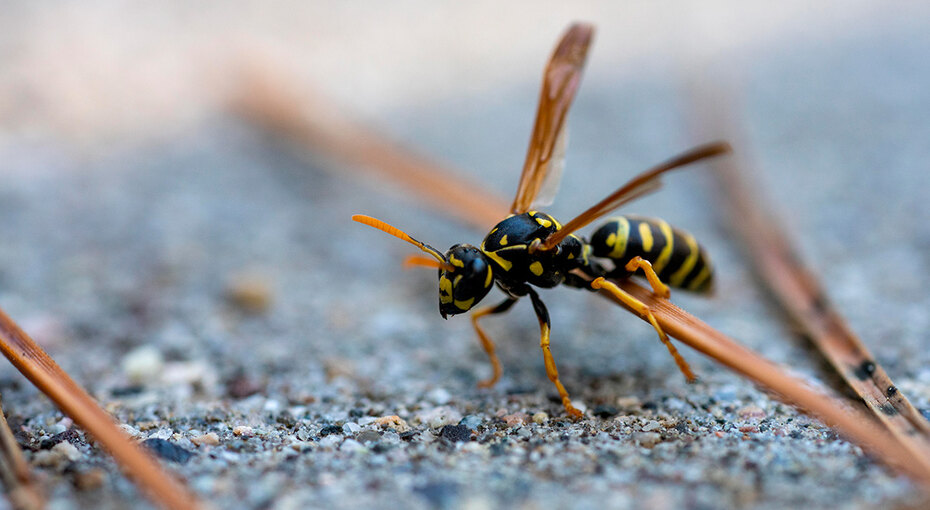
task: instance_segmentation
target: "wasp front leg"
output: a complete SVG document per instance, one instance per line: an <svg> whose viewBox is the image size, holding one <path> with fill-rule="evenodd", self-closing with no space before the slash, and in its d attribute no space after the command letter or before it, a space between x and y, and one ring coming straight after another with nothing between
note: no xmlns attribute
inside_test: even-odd
<svg viewBox="0 0 930 510"><path fill-rule="evenodd" d="M528 293L533 304L540 325L541 335L540 346L543 351L544 359L547 375L555 385L560 396L567 413L574 418L580 418L584 415L576 408L572 404L568 393L560 381L557 368L550 350L550 325L549 316L546 308L535 291L529 289Z"/></svg>
<svg viewBox="0 0 930 510"><path fill-rule="evenodd" d="M634 310L650 322L669 351L681 371L689 382L696 382L696 377L688 364L670 341L668 337L657 321L650 308L644 303L625 291L615 284L602 277L599 277L591 282L591 287L599 290L603 289Z"/></svg>
<svg viewBox="0 0 930 510"><path fill-rule="evenodd" d="M495 346L492 340L488 337L479 324L478 320L485 315L496 314L505 312L518 300L515 298L509 298L497 305L485 307L477 310L471 315L472 324L488 357L492 367L492 375L490 379L479 381L478 386L482 388L488 388L493 386L500 378L502 371L501 365L495 351Z"/></svg>

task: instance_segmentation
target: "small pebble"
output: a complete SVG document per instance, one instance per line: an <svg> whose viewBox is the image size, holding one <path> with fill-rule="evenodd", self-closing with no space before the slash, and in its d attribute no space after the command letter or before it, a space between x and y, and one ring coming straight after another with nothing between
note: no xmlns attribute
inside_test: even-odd
<svg viewBox="0 0 930 510"><path fill-rule="evenodd" d="M205 434L204 434L191 438L191 442L198 446L207 445L211 446L215 446L219 444L219 436L214 432L210 432Z"/></svg>
<svg viewBox="0 0 930 510"><path fill-rule="evenodd" d="M69 442L60 442L53 447L52 451L57 453L67 459L71 461L75 461L81 458L82 454L74 445Z"/></svg>
<svg viewBox="0 0 930 510"><path fill-rule="evenodd" d="M520 412L514 413L502 416L502 420L506 423L508 427L513 427L517 426L522 425L529 422L529 417L526 413Z"/></svg>
<svg viewBox="0 0 930 510"><path fill-rule="evenodd" d="M80 435L75 429L68 429L68 430L61 432L41 441L39 445L41 449L51 449L56 445L64 441L70 442L79 439Z"/></svg>
<svg viewBox="0 0 930 510"><path fill-rule="evenodd" d="M544 412L536 412L532 417L533 422L537 424L543 424L547 422L549 418L548 414Z"/></svg>
<svg viewBox="0 0 930 510"><path fill-rule="evenodd" d="M634 396L630 396L628 397L621 397L617 398L616 403L620 408L628 409L641 407L640 399Z"/></svg>
<svg viewBox="0 0 930 510"><path fill-rule="evenodd" d="M270 307L272 300L272 291L266 277L257 273L241 273L231 277L226 287L226 297L230 304L243 312L254 314L264 313Z"/></svg>
<svg viewBox="0 0 930 510"><path fill-rule="evenodd" d="M131 437L138 437L143 434L136 428L128 424L120 424L119 426L121 430Z"/></svg>
<svg viewBox="0 0 930 510"><path fill-rule="evenodd" d="M347 435L353 435L361 431L361 427L357 423L351 422L346 422L342 428L343 432Z"/></svg>
<svg viewBox="0 0 930 510"><path fill-rule="evenodd" d="M443 388L439 387L441 388L436 388L429 392L426 396L430 401L438 405L443 405L447 404L451 400L451 396L449 392Z"/></svg>
<svg viewBox="0 0 930 510"><path fill-rule="evenodd" d="M406 421L400 418L396 415L390 415L388 416L384 416L376 419L375 423L384 428L393 428L399 433L409 432L410 428Z"/></svg>
<svg viewBox="0 0 930 510"><path fill-rule="evenodd" d="M454 443L455 442L461 442L468 441L471 437L471 429L466 425L445 425L440 432L440 437Z"/></svg>
<svg viewBox="0 0 930 510"><path fill-rule="evenodd" d="M143 345L131 351L125 355L122 361L122 368L127 377L134 383L140 384L149 382L159 376L164 366L164 359L160 350L151 345Z"/></svg>
<svg viewBox="0 0 930 510"><path fill-rule="evenodd" d="M74 475L73 483L78 490L85 491L94 490L104 485L106 475L105 471L99 468L94 468L88 470L79 472Z"/></svg>
<svg viewBox="0 0 930 510"><path fill-rule="evenodd" d="M250 437L254 435L253 427L248 426L244 426L241 425L234 427L233 432L234 436L246 437Z"/></svg>
<svg viewBox="0 0 930 510"><path fill-rule="evenodd" d="M427 425L431 428L438 428L445 425L458 423L462 418L460 412L456 409L444 406L442 406L420 412L416 416L417 421Z"/></svg>
<svg viewBox="0 0 930 510"><path fill-rule="evenodd" d="M80 459L82 456L81 452L73 445L70 442L64 441L57 444L49 450L42 450L36 453L33 460L36 465L47 467L62 468L68 463Z"/></svg>
<svg viewBox="0 0 930 510"><path fill-rule="evenodd" d="M592 413L595 417L606 419L614 416L618 414L618 409L612 406L606 405L598 405L593 409Z"/></svg>
<svg viewBox="0 0 930 510"><path fill-rule="evenodd" d="M180 464L186 464L194 454L167 440L156 438L151 438L142 442L143 445L162 459Z"/></svg>
<svg viewBox="0 0 930 510"><path fill-rule="evenodd" d="M343 434L343 428L337 425L328 425L321 428L320 433L321 436L328 436L334 434Z"/></svg>
<svg viewBox="0 0 930 510"><path fill-rule="evenodd" d="M641 428L645 432L650 432L655 430L661 428L661 424L658 421L652 420L648 422Z"/></svg>
<svg viewBox="0 0 930 510"><path fill-rule="evenodd" d="M660 434L653 432L639 432L633 434L633 439L641 446L647 448L651 448L661 441L661 437Z"/></svg>
<svg viewBox="0 0 930 510"><path fill-rule="evenodd" d="M339 450L345 452L358 453L368 451L362 444L357 441L353 439L346 439L339 448Z"/></svg>
<svg viewBox="0 0 930 510"><path fill-rule="evenodd" d="M761 408L755 405L749 405L738 410L737 414L743 419L752 418L764 418L766 415L765 411Z"/></svg>
<svg viewBox="0 0 930 510"><path fill-rule="evenodd" d="M363 444L366 443L371 443L379 441L381 439L381 435L378 431L374 430L366 430L361 432L356 435L355 440Z"/></svg>

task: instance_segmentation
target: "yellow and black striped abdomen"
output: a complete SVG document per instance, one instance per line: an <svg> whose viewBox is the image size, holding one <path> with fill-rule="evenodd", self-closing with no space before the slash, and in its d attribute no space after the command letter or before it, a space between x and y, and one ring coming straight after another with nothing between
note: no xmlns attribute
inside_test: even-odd
<svg viewBox="0 0 930 510"><path fill-rule="evenodd" d="M661 281L673 287L699 292L706 292L712 288L713 272L710 260L706 252L690 233L671 227L665 220L630 216L621 216L610 219L591 236L592 253L595 257L608 258L614 261L616 267L606 276L614 278L625 278L632 274L624 269L625 264L636 256L640 256L652 264Z"/></svg>

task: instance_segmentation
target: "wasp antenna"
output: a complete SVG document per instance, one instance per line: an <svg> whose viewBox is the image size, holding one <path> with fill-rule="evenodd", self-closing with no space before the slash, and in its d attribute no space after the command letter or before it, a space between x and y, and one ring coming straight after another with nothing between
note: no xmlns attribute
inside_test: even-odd
<svg viewBox="0 0 930 510"><path fill-rule="evenodd" d="M415 239L401 230L381 220L365 215L353 215L352 220L382 231L388 234L408 242L416 246L425 252L431 255L442 264L449 265L444 257L439 251L432 247Z"/></svg>
<svg viewBox="0 0 930 510"><path fill-rule="evenodd" d="M417 255L410 255L403 260L403 268L409 268L414 266L429 267L429 268L442 269L446 271L453 272L455 268L450 264L444 262L440 262L431 258L429 258Z"/></svg>

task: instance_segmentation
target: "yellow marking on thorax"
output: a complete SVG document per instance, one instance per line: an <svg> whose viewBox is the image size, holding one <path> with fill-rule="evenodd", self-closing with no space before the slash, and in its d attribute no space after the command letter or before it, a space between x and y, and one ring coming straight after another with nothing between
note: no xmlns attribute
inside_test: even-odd
<svg viewBox="0 0 930 510"><path fill-rule="evenodd" d="M712 271L711 267L709 263L706 263L700 272L689 285L688 289L693 291L699 289L706 281L711 275Z"/></svg>
<svg viewBox="0 0 930 510"><path fill-rule="evenodd" d="M673 232L669 224L662 220L656 220L660 230L665 238L666 242L659 256L653 264L653 268L657 274L661 272L669 262L673 247Z"/></svg>
<svg viewBox="0 0 930 510"><path fill-rule="evenodd" d="M643 250L646 252L650 252L652 249L654 241L651 229L647 222L640 222L638 229L642 242Z"/></svg>
<svg viewBox="0 0 930 510"><path fill-rule="evenodd" d="M501 257L494 252L488 251L483 251L483 253L493 260L505 271L509 271L512 266L512 262L509 261Z"/></svg>
<svg viewBox="0 0 930 510"><path fill-rule="evenodd" d="M547 228L553 225L552 221L548 219L543 218L534 216L534 218L538 224L545 228Z"/></svg>
<svg viewBox="0 0 930 510"><path fill-rule="evenodd" d="M529 268L532 273L537 276L541 276L543 273L543 268L542 264L538 261L531 263L529 267Z"/></svg>
<svg viewBox="0 0 930 510"><path fill-rule="evenodd" d="M474 302L475 298L473 297L466 300L454 300L454 304L458 309L463 310L467 310L471 308Z"/></svg>
<svg viewBox="0 0 930 510"><path fill-rule="evenodd" d="M489 264L487 267L487 274L485 284L484 283L485 288L490 287L491 284L493 279L491 266Z"/></svg>
<svg viewBox="0 0 930 510"><path fill-rule="evenodd" d="M682 266L671 275L668 282L673 286L680 286L686 277L694 267L697 261L699 254L699 248L697 242L691 234L683 234L689 249L689 253Z"/></svg>
<svg viewBox="0 0 930 510"><path fill-rule="evenodd" d="M506 235L502 236L499 242L500 245L502 246L506 246L508 242L508 236L505 234Z"/></svg>
<svg viewBox="0 0 930 510"><path fill-rule="evenodd" d="M607 255L610 259L620 259L625 253L629 236L630 226L629 221L623 217L616 218L617 224L617 228L616 233L612 233L608 235L607 242L608 245L613 247L612 251Z"/></svg>

